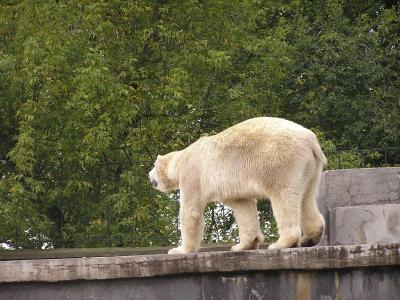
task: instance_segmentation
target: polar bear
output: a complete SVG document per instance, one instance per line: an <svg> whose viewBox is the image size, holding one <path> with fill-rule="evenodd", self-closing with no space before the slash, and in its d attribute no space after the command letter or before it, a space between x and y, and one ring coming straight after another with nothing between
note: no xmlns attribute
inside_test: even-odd
<svg viewBox="0 0 400 300"><path fill-rule="evenodd" d="M319 242L324 232L325 221L317 206L316 197L322 171L327 162L314 133L298 124L281 118L260 117L251 119L235 125L215 135L201 138L183 150L169 153L163 156L158 156L153 168L149 173L151 183L158 190L166 193L180 189L180 209L179 214L181 225L182 245L169 251L168 254L198 252L203 237L204 221L204 210L209 202L218 201L231 207L239 229L239 244L232 247L233 251L257 249L264 239L259 223L255 199L268 198L271 203L274 217L278 226L279 239L269 246L269 250L300 246L313 246Z"/></svg>

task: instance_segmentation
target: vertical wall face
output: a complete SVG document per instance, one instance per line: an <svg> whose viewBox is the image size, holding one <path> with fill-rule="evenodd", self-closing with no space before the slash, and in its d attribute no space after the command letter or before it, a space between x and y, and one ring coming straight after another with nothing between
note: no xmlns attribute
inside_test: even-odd
<svg viewBox="0 0 400 300"><path fill-rule="evenodd" d="M377 205L364 205L349 207L344 207L334 208L330 213L330 243L333 245L370 244L383 243L396 243L400 242L400 204L379 204Z"/></svg>
<svg viewBox="0 0 400 300"><path fill-rule="evenodd" d="M274 299L278 300L297 299L397 299L400 292L400 269L395 267L381 267L377 268L348 269L336 270L331 269L316 271L296 271L286 270L282 271L230 273L197 274L136 279L128 279L93 281L79 281L52 283L44 283L6 284L0 285L0 300L25 299L37 300L48 299L92 299L101 300L134 299L189 299L193 300L202 299Z"/></svg>
<svg viewBox="0 0 400 300"><path fill-rule="evenodd" d="M324 215L327 222L327 226L326 235L322 244L326 245L343 244L360 244L382 242L400 242L400 236L396 232L400 229L400 225L396 222L400 213L400 168L377 168L375 169L358 169L326 171L322 177L318 201L321 211ZM392 204L392 206L375 207L375 205ZM383 230L371 230L381 226ZM350 238L345 232L352 233ZM371 207L365 207L366 204Z"/></svg>

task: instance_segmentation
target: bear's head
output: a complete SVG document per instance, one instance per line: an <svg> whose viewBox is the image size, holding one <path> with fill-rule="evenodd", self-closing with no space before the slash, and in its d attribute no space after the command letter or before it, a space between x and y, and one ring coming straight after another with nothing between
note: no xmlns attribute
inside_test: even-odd
<svg viewBox="0 0 400 300"><path fill-rule="evenodd" d="M165 193L171 192L177 190L179 187L179 183L176 177L175 164L175 160L174 160L176 152L172 152L162 156L158 155L153 168L149 173L149 176L152 186L158 190Z"/></svg>

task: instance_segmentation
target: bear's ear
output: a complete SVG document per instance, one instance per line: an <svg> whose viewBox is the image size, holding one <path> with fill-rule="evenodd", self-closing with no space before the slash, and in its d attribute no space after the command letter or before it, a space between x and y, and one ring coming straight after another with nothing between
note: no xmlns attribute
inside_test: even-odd
<svg viewBox="0 0 400 300"><path fill-rule="evenodd" d="M157 159L160 159L161 157L161 155L157 155Z"/></svg>

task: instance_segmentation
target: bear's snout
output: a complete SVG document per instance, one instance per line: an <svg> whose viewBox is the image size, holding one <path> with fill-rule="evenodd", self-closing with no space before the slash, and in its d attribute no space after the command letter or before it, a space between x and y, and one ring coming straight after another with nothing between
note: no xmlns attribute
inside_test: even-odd
<svg viewBox="0 0 400 300"><path fill-rule="evenodd" d="M149 177L151 184L154 188L157 187L158 183L156 179L155 172L155 168L153 168L149 173Z"/></svg>

